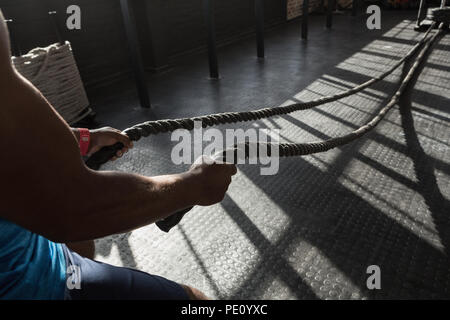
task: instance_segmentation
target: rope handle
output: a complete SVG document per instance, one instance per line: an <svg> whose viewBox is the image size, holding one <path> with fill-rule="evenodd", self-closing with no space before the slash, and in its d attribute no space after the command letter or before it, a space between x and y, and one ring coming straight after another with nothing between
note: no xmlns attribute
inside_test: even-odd
<svg viewBox="0 0 450 320"><path fill-rule="evenodd" d="M439 24L439 31L430 38L422 49L408 73L402 81L400 86L388 104L380 110L378 114L370 121L364 125L346 135L330 139L325 141L302 144L292 143L278 145L280 153L279 155L284 157L306 155L326 151L336 147L344 145L359 138L375 127L392 107L398 103L400 97L414 75L418 67L424 59L426 53L438 36L443 31L444 23ZM289 113L295 111L297 106L293 105L288 109L282 111L278 108L257 110L256 112L230 113L211 115L199 118L192 119L164 120L149 122L137 125L124 131L132 140L138 140L143 136L165 132L173 131L178 128L193 129L192 121L196 119L203 120L208 120L207 126L211 126L218 123L239 122L253 120L249 115L256 114L258 119L272 116L269 111L276 110L275 115ZM124 146L120 142L112 146L103 148L89 158L86 163L92 169L97 170L102 164L107 162L111 158ZM161 230L167 232L173 227L179 223L186 213L192 209L192 207L180 211L156 223ZM404 61L412 55L425 40L429 32L435 27L435 22L429 29L425 35L419 42L401 61ZM372 79L365 84L349 90L344 94L352 94L360 90L371 83ZM343 93L334 97L326 98L334 101L342 98ZM245 156L247 156L248 150L248 143L244 144ZM309 103L307 108L311 108L315 104Z"/></svg>
<svg viewBox="0 0 450 320"><path fill-rule="evenodd" d="M164 219L157 222L156 223L159 229L167 233L181 221L185 214L189 212L194 207L190 207L175 213L172 215Z"/></svg>
<svg viewBox="0 0 450 320"><path fill-rule="evenodd" d="M95 170L99 170L101 166L102 165L106 163L117 154L117 152L121 150L124 146L122 143L119 142L111 146L107 146L102 148L87 159L85 163L89 168Z"/></svg>

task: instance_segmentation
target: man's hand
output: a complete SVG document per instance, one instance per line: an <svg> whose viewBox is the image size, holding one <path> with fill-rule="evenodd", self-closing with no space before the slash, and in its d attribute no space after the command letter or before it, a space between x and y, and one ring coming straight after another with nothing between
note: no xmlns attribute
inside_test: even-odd
<svg viewBox="0 0 450 320"><path fill-rule="evenodd" d="M34 86L13 69L11 62L6 26L0 13L0 142L8 156L0 157L0 177L7 182L7 187L2 189L2 206L0 210L0 218L6 219L53 241L62 243L77 242L99 238L113 234L126 232L161 220L181 210L200 204L205 205L214 203L222 199L236 169L231 165L212 164L196 166L187 173L152 177L117 171L95 171L87 169L80 156L79 145L68 125ZM129 138L117 132L105 134L93 133L93 140L90 153L103 146L123 142L126 148L132 147ZM38 155L30 161L29 154Z"/></svg>
<svg viewBox="0 0 450 320"><path fill-rule="evenodd" d="M192 189L195 193L194 197L198 198L197 205L206 206L212 205L222 201L231 182L232 176L236 174L237 170L236 166L232 164L214 162L214 160L206 156L203 156L198 159L187 173L188 177L192 184Z"/></svg>
<svg viewBox="0 0 450 320"><path fill-rule="evenodd" d="M101 149L102 147L109 146L116 144L117 142L121 142L124 146L124 148L118 151L115 157L111 159L113 161L123 156L127 151L133 147L133 144L129 137L118 130L110 127L99 128L101 129L90 130L91 138L90 145L88 151L88 155L90 156Z"/></svg>

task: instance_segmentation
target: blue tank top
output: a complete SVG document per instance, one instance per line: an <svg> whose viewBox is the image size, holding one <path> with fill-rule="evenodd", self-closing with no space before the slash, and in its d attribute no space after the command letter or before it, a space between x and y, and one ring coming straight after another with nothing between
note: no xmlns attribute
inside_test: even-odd
<svg viewBox="0 0 450 320"><path fill-rule="evenodd" d="M63 299L66 279L66 265L62 245L53 242L39 235L33 233L15 224L0 218L0 299Z"/></svg>

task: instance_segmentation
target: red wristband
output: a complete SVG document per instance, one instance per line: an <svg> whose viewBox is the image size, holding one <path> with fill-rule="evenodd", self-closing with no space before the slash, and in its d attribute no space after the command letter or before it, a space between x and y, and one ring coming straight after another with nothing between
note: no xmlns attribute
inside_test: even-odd
<svg viewBox="0 0 450 320"><path fill-rule="evenodd" d="M78 129L80 137L79 140L80 152L82 156L86 156L88 152L90 143L90 134L89 130L84 128L79 128L81 129Z"/></svg>

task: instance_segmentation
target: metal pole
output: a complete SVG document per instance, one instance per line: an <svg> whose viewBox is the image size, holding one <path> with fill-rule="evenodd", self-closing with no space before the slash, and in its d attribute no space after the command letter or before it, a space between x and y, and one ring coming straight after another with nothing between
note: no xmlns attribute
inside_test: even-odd
<svg viewBox="0 0 450 320"><path fill-rule="evenodd" d="M214 13L214 0L203 0L204 15L207 31L207 35L208 55L209 63L210 79L219 79L219 73L217 53L216 42L215 28Z"/></svg>
<svg viewBox="0 0 450 320"><path fill-rule="evenodd" d="M57 12L55 11L52 11L48 12L50 19L52 22L53 28L58 41L61 46L62 44L63 46L64 42L62 35L61 30L58 23L57 18Z"/></svg>
<svg viewBox="0 0 450 320"><path fill-rule="evenodd" d="M139 50L139 44L135 26L132 20L131 15L129 4L128 0L120 0L126 34L127 39L131 56L130 55L134 75L136 80L136 84L140 101L141 107L146 108L150 108L151 105L148 90L141 54Z"/></svg>
<svg viewBox="0 0 450 320"><path fill-rule="evenodd" d="M255 0L255 5L256 23L257 45L257 57L260 58L264 58L265 56L264 32L264 0Z"/></svg>
<svg viewBox="0 0 450 320"><path fill-rule="evenodd" d="M302 16L301 35L302 33L301 38L306 40L308 36L308 24L309 6L309 0L303 0Z"/></svg>
<svg viewBox="0 0 450 320"><path fill-rule="evenodd" d="M326 24L326 28L330 29L332 26L332 16L334 8L335 2L334 0L328 0L327 3L327 9Z"/></svg>
<svg viewBox="0 0 450 320"><path fill-rule="evenodd" d="M420 24L425 16L426 2L426 0L421 0L420 3L417 19L416 26L416 28L419 28L420 26Z"/></svg>
<svg viewBox="0 0 450 320"><path fill-rule="evenodd" d="M11 19L4 20L7 24L9 30L11 47L12 55L18 57L22 55L22 54L19 43L17 39L16 30L15 31L14 21Z"/></svg>

